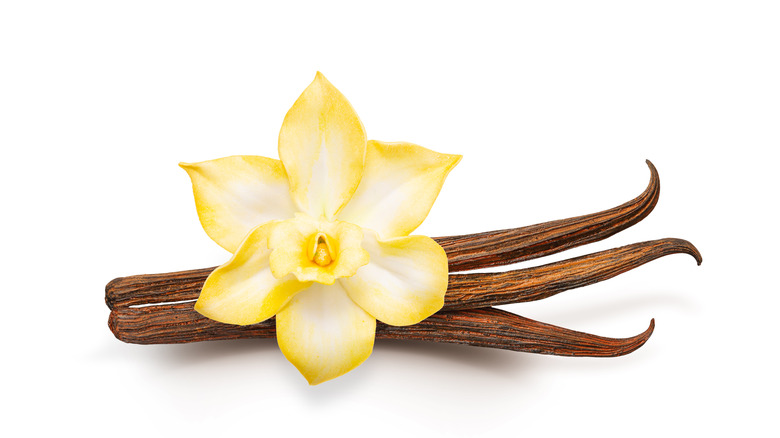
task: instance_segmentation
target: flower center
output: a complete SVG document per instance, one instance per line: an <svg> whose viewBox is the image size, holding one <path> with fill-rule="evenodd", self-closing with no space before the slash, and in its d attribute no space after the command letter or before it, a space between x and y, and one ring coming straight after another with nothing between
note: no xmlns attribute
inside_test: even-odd
<svg viewBox="0 0 780 438"><path fill-rule="evenodd" d="M324 233L318 233L313 239L313 251L311 251L310 259L316 264L322 267L330 265L333 261L327 237Z"/></svg>
<svg viewBox="0 0 780 438"><path fill-rule="evenodd" d="M316 220L299 212L294 218L274 223L268 235L268 247L271 251L269 262L271 272L277 280L293 273L299 282L315 282L328 285L334 284L336 279L355 275L357 269L369 263L369 253L361 247L363 232L359 226L345 222Z"/></svg>

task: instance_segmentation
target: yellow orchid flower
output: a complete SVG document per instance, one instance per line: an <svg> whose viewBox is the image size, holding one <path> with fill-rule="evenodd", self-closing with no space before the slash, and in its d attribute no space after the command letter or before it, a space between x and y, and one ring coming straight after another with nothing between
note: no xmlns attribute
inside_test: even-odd
<svg viewBox="0 0 780 438"><path fill-rule="evenodd" d="M342 375L361 364L372 353L377 319L391 325L413 325L441 309L448 282L448 265L445 251L430 237L408 235L425 219L449 172L460 160L462 156L437 153L414 144L368 141L362 124L348 100L320 72L288 111L280 130L278 150L281 160L255 156L234 156L192 164L181 164L191 178L199 219L208 236L234 256L208 276L194 309L207 317L223 323L245 325L258 323L276 315L277 342L285 357L314 385Z"/></svg>

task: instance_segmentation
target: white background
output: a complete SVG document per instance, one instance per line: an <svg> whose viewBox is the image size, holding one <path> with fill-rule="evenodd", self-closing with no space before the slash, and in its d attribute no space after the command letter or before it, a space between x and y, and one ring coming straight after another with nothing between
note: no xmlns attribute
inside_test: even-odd
<svg viewBox="0 0 780 438"><path fill-rule="evenodd" d="M351 3L170 2L160 0L127 2L3 2L0 8L0 124L2 208L2 428L16 437L77 431L82 436L109 432L113 436L299 436L333 431L343 435L402 436L548 436L675 436L719 433L766 436L777 434L777 281L777 153L780 137L780 11L776 2L419 2ZM642 332L654 316L657 330L645 346L626 357L607 359L552 357L451 345L378 341L371 359L346 376L311 388L269 339L158 346L129 345L116 340L108 330L103 285L118 276L214 266L230 256L206 237L197 220L188 176L176 164L239 154L277 156L276 139L284 114L319 69L350 99L372 139L415 142L435 150L464 155L419 233L436 236L519 226L603 210L634 198L650 179L644 160L653 160L663 181L660 201L649 218L613 238L523 266L527 266L656 238L679 237L693 241L705 256L701 267L686 255L668 256L609 281L507 309L534 319L605 336L626 337Z"/></svg>

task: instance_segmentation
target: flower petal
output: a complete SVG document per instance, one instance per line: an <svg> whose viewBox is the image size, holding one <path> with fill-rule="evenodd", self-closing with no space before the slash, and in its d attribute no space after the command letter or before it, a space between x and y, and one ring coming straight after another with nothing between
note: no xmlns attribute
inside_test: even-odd
<svg viewBox="0 0 780 438"><path fill-rule="evenodd" d="M372 140L368 142L364 172L360 185L351 200L339 215L339 219L377 231L383 237L393 237L406 236L419 226L428 214L448 174L462 158L460 155L441 154L410 143L387 143Z"/></svg>
<svg viewBox="0 0 780 438"><path fill-rule="evenodd" d="M339 279L338 283L342 285L352 300L375 318L385 323L398 326L416 324L442 308L448 283L448 265L446 253L434 240L424 236L408 236L381 241L374 234L364 230L363 248L370 254L370 263L359 269L353 277Z"/></svg>
<svg viewBox="0 0 780 438"><path fill-rule="evenodd" d="M270 251L267 244L267 237L274 222L259 226L250 233L242 243L230 261L219 267L208 276L194 309L210 319L229 324L246 325L258 323L274 315L299 291L308 287L309 283L299 282L291 275L278 280L272 275L269 264Z"/></svg>
<svg viewBox="0 0 780 438"><path fill-rule="evenodd" d="M318 221L300 213L293 219L277 222L269 235L269 246L272 250L270 257L270 264L273 275L280 278L292 273L300 281L314 281L324 284L333 284L337 278L354 275L357 269L369 262L369 254L361 247L363 233L360 227L349 223L337 221L333 222ZM332 251L333 262L326 266L317 265L311 258L314 239L320 235L325 236Z"/></svg>
<svg viewBox="0 0 780 438"><path fill-rule="evenodd" d="M344 96L318 72L314 80L301 95L286 115L279 136L279 155L287 172L293 197L303 211L316 218L333 219L338 211L348 202L360 182L365 156L366 138L364 129L356 113Z"/></svg>
<svg viewBox="0 0 780 438"><path fill-rule="evenodd" d="M179 163L186 170L192 181L197 211L202 225L207 234L218 244L232 253L236 251L243 238L255 227L271 220L292 218L297 209L289 193L289 186L284 168L279 160L256 156L232 156L193 164Z"/></svg>
<svg viewBox="0 0 780 438"><path fill-rule="evenodd" d="M298 294L277 314L276 321L277 339L280 349L288 360L301 372L312 386L339 376L355 368L370 356L373 347L376 324L375 319L350 300L342 288L337 284L327 286L315 283L308 289Z"/></svg>

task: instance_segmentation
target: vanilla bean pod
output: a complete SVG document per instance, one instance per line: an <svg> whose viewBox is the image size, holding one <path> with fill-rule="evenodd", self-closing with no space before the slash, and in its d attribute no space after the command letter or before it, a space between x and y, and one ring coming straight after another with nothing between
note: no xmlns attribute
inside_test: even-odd
<svg viewBox="0 0 780 438"><path fill-rule="evenodd" d="M443 310L454 310L484 307L540 300L568 290L596 283L616 276L663 256L681 253L690 254L700 265L702 261L701 253L689 242L681 239L660 239L651 241L637 243L540 266L498 273L482 273L454 274L449 276L449 282Z"/></svg>
<svg viewBox="0 0 780 438"><path fill-rule="evenodd" d="M612 357L627 354L642 346L652 334L654 322L641 334L628 338L608 338L575 331L539 322L497 309L487 308L438 313L415 325L398 327L377 323L376 339L402 339L452 343L544 354L570 356ZM122 307L112 310L108 325L117 338L125 342L141 344L185 343L214 340L275 337L275 322L273 318L262 323L246 326L224 324L205 318L192 309L192 302L144 307Z"/></svg>
<svg viewBox="0 0 780 438"><path fill-rule="evenodd" d="M645 191L638 197L617 207L597 213L513 229L466 235L433 238L447 251L450 272L509 264L559 252L571 248L606 238L638 222L648 215L657 203L660 190L660 182L657 171L650 161L646 161L651 173L651 179ZM195 299L207 277L216 267L160 274L138 275L114 279L106 285L105 299L109 308L165 302L173 302Z"/></svg>
<svg viewBox="0 0 780 438"><path fill-rule="evenodd" d="M469 270L511 264L552 254L607 238L641 221L652 211L658 200L660 192L660 181L657 170L649 160L646 161L651 173L651 179L646 189L641 195L630 201L614 208L597 213L543 223L524 227L459 236L441 237L435 239L445 250L449 257L449 272Z"/></svg>
<svg viewBox="0 0 780 438"><path fill-rule="evenodd" d="M442 311L475 308L538 300L572 289L584 286L608 279L663 256L680 253L690 254L701 264L701 255L691 243L681 239L662 239L638 243L540 266L498 273L450 274L448 289ZM208 272L203 272L193 275L190 270L183 273L160 274L165 278L160 282L150 281L151 275L136 283L127 283L120 292L124 298L121 306L158 304L167 302L190 301L197 299Z"/></svg>

